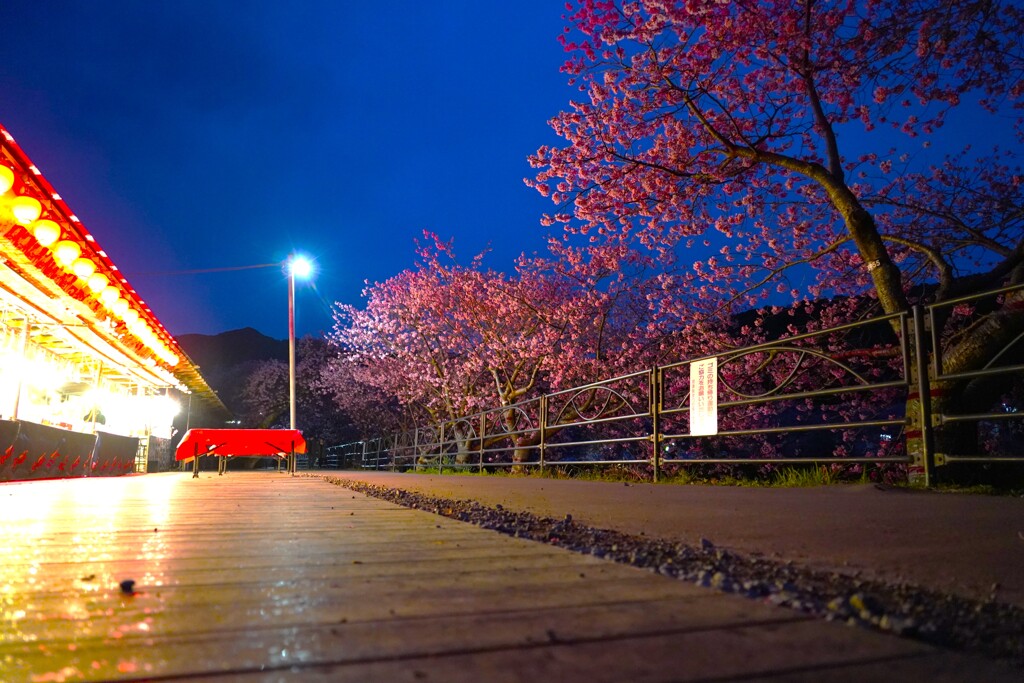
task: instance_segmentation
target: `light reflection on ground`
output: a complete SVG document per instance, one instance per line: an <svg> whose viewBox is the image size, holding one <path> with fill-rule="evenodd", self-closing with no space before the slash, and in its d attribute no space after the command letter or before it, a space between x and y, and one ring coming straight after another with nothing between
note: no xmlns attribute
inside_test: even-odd
<svg viewBox="0 0 1024 683"><path fill-rule="evenodd" d="M3 550L0 575L0 646L36 643L31 667L10 648L0 659L0 671L29 675L31 681L63 681L102 678L115 671L120 675L143 673L150 667L140 666L130 654L105 658L76 658L75 654L86 641L92 646L116 643L127 635L147 635L153 628L153 615L160 612L163 604L151 589L166 585L169 560L173 558L173 535L161 532L171 518L173 494L182 477L171 475L140 476L35 481L0 484L0 546ZM39 654L55 662L52 670L39 669ZM135 581L133 592L125 591L119 584L128 577Z"/></svg>

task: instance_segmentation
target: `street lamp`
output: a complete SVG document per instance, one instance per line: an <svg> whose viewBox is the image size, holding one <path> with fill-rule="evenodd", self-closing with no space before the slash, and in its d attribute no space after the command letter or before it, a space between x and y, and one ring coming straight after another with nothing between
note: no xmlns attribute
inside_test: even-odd
<svg viewBox="0 0 1024 683"><path fill-rule="evenodd" d="M296 429L296 401L295 378L295 315L294 292L296 277L303 279L308 278L312 271L312 265L310 261L301 255L291 254L285 263L288 276L288 321L289 343L289 401L290 429Z"/></svg>

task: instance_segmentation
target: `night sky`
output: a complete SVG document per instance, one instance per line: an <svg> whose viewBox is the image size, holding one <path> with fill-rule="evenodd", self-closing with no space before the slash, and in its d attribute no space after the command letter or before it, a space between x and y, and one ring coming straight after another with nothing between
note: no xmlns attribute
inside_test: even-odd
<svg viewBox="0 0 1024 683"><path fill-rule="evenodd" d="M297 333L314 335L331 329L330 304L360 302L364 282L385 279L414 263L414 241L425 229L452 238L463 261L490 245L487 265L506 270L521 252L543 251L547 231L538 221L551 204L521 181L532 174L525 158L543 144L557 141L546 122L574 96L560 68L563 4L554 0L393 2L374 3L339 0L282 2L6 0L0 3L0 119L172 334L211 334L249 326L277 339L287 337L287 285L280 267L206 273L182 272L280 262L294 249L314 257L318 271L313 284L297 290Z"/></svg>

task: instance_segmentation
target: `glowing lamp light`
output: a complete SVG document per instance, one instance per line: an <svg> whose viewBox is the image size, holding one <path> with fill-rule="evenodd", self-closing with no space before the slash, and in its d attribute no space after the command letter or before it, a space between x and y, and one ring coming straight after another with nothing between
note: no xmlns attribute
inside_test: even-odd
<svg viewBox="0 0 1024 683"><path fill-rule="evenodd" d="M65 268L70 268L75 260L79 258L81 250L78 244L69 240L63 240L54 244L53 251L53 255L56 261Z"/></svg>
<svg viewBox="0 0 1024 683"><path fill-rule="evenodd" d="M172 366L176 366L179 362L179 357L172 353L169 353L166 358L167 362Z"/></svg>
<svg viewBox="0 0 1024 683"><path fill-rule="evenodd" d="M119 318L123 318L131 306L125 298L119 298L111 304L110 308L112 313Z"/></svg>
<svg viewBox="0 0 1024 683"><path fill-rule="evenodd" d="M310 260L302 256L294 256L288 260L288 270L291 275L299 279L303 279L307 278L311 275L313 267Z"/></svg>
<svg viewBox="0 0 1024 683"><path fill-rule="evenodd" d="M102 292L109 283L109 278L105 275L101 273L95 273L88 278L87 283L88 288L94 293L98 294Z"/></svg>
<svg viewBox="0 0 1024 683"><path fill-rule="evenodd" d="M57 241L61 234L61 230L57 223L51 220L45 219L35 221L32 225L32 232L39 244L45 247L49 247Z"/></svg>
<svg viewBox="0 0 1024 683"><path fill-rule="evenodd" d="M34 198L23 196L17 196L10 202L11 210L17 222L22 225L27 225L39 218L42 208L40 202Z"/></svg>
<svg viewBox="0 0 1024 683"><path fill-rule="evenodd" d="M71 265L72 272L80 279L87 280L92 276L96 269L96 265L90 259L81 257L74 260Z"/></svg>
<svg viewBox="0 0 1024 683"><path fill-rule="evenodd" d="M108 285L99 293L99 299L102 304L109 309L117 301L120 296L118 289L116 287Z"/></svg>
<svg viewBox="0 0 1024 683"><path fill-rule="evenodd" d="M138 323L140 319L140 315L136 309L130 309L121 316L124 321L130 330Z"/></svg>
<svg viewBox="0 0 1024 683"><path fill-rule="evenodd" d="M15 177L13 171L8 167L0 165L0 194L4 194L13 187Z"/></svg>

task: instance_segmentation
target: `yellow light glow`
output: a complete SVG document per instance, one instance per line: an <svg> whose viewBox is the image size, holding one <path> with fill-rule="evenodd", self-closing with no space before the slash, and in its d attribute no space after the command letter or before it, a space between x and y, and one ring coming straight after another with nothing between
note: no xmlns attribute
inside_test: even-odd
<svg viewBox="0 0 1024 683"><path fill-rule="evenodd" d="M172 353L169 353L166 358L167 362L172 366L176 366L179 363L180 359L178 356Z"/></svg>
<svg viewBox="0 0 1024 683"><path fill-rule="evenodd" d="M122 317L122 318L130 330L139 322L140 316L137 310L133 309L128 309Z"/></svg>
<svg viewBox="0 0 1024 683"><path fill-rule="evenodd" d="M105 275L101 273L95 273L89 277L87 281L87 285L92 292L98 294L104 290L109 282L109 278Z"/></svg>
<svg viewBox="0 0 1024 683"><path fill-rule="evenodd" d="M40 202L34 198L23 196L17 196L11 202L11 210L17 222L22 225L27 225L39 218L42 208Z"/></svg>
<svg viewBox="0 0 1024 683"><path fill-rule="evenodd" d="M92 276L96 269L96 264L87 258L77 258L72 262L71 267L73 273L80 279L87 280Z"/></svg>
<svg viewBox="0 0 1024 683"><path fill-rule="evenodd" d="M48 247L56 242L59 238L61 234L61 230L57 223L51 220L45 219L35 221L32 225L32 230L33 234L39 243L44 247Z"/></svg>
<svg viewBox="0 0 1024 683"><path fill-rule="evenodd" d="M123 318L126 312L129 310L130 306L129 302L123 298L119 298L113 302L110 307L112 313L119 318Z"/></svg>
<svg viewBox="0 0 1024 683"><path fill-rule="evenodd" d="M13 187L14 181L14 173L10 168L0 165L0 194L4 194Z"/></svg>
<svg viewBox="0 0 1024 683"><path fill-rule="evenodd" d="M108 285L99 294L99 299L102 304L109 309L118 299L120 296L119 290L114 286Z"/></svg>
<svg viewBox="0 0 1024 683"><path fill-rule="evenodd" d="M81 254L81 250L78 244L69 240L63 240L56 243L53 248L53 255L56 261L64 268L70 268L72 264Z"/></svg>

